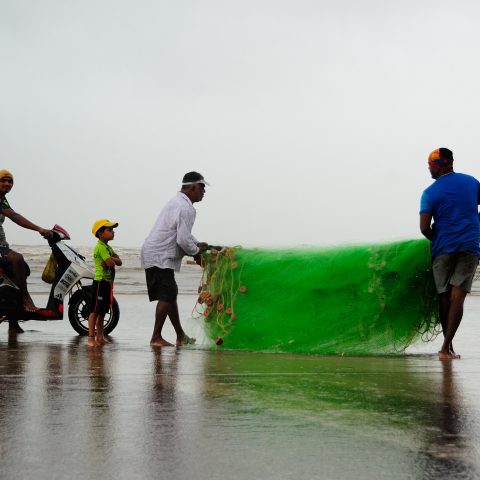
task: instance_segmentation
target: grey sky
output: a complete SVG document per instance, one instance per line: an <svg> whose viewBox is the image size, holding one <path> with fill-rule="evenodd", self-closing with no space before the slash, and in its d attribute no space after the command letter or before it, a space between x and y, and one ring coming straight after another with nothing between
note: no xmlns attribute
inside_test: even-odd
<svg viewBox="0 0 480 480"><path fill-rule="evenodd" d="M418 237L418 208L421 191L431 183L425 162L429 151L442 145L453 149L456 170L478 176L477 114L479 107L480 64L478 60L480 3L471 1L239 1L217 0L136 1L0 0L0 139L1 167L12 170L16 185L8 197L13 208L47 229L57 222L71 233L74 245L94 244L90 231L94 219L106 217L119 222L116 246L140 246L161 207L178 189L182 175L189 170L200 170L212 185L198 208L195 237L212 243L272 246L310 244L318 245L384 241ZM35 244L43 242L36 233L20 229L6 219L7 237L11 243Z"/></svg>

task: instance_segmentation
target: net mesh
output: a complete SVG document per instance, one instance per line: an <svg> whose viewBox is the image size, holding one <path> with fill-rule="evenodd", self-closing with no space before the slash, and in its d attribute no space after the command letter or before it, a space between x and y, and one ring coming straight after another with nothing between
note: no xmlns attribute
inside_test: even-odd
<svg viewBox="0 0 480 480"><path fill-rule="evenodd" d="M214 250L203 257L203 276L195 311L203 320L209 337L224 348L272 352L294 352L322 354L358 355L390 354L402 351L416 339L431 340L439 333L436 296L431 271L429 256L429 243L421 239L394 243L332 248L261 249L228 248L220 252Z"/></svg>

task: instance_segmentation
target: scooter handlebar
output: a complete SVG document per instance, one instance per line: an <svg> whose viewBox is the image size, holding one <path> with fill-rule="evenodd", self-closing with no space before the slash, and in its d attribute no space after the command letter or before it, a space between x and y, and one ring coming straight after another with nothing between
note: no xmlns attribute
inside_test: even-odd
<svg viewBox="0 0 480 480"><path fill-rule="evenodd" d="M57 243L61 240L70 240L70 237L67 231L60 226L56 224L55 224L53 228L51 229L52 235L47 239L50 246L51 246Z"/></svg>

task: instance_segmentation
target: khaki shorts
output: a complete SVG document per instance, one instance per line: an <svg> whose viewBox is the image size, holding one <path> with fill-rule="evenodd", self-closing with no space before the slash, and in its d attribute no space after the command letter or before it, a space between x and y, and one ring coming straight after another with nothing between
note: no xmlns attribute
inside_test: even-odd
<svg viewBox="0 0 480 480"><path fill-rule="evenodd" d="M457 287L468 293L471 291L472 282L479 262L479 257L473 253L469 252L458 252L450 254L442 255L433 259L432 267L434 279L438 294L444 293L450 290L451 286Z"/></svg>

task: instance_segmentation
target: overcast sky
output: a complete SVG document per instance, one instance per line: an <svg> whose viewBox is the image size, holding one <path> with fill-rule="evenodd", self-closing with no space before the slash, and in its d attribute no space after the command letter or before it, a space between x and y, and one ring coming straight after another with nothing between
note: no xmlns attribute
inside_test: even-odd
<svg viewBox="0 0 480 480"><path fill-rule="evenodd" d="M476 1L248 0L135 0L0 0L0 167L13 171L15 187L7 197L13 209L47 229L57 222L70 232L73 246L95 244L90 231L93 220L104 217L120 222L114 246L141 246L163 204L178 191L183 173L197 169L210 183L203 202L195 204L198 217L193 231L197 239L215 244L258 246L334 245L418 238L418 210L421 191L431 183L426 162L429 151L441 146L453 149L456 170L479 177L478 114L480 110L480 3ZM8 240L14 244L42 244L37 233L19 228L8 219L4 222Z"/></svg>

